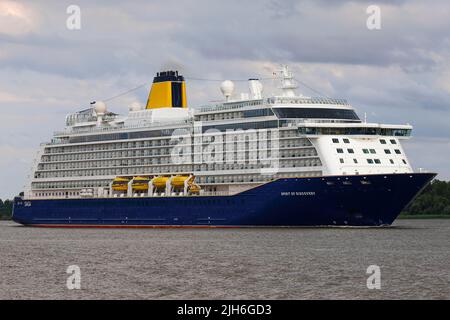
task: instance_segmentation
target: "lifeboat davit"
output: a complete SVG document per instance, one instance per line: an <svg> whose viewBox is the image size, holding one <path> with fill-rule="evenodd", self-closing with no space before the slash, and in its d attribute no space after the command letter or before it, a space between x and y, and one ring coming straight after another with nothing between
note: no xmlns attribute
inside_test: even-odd
<svg viewBox="0 0 450 320"><path fill-rule="evenodd" d="M128 183L129 183L131 179L130 178L122 177L116 177L113 181L112 185L112 189L115 191L127 191L128 189Z"/></svg>
<svg viewBox="0 0 450 320"><path fill-rule="evenodd" d="M189 193L194 194L199 194L201 190L200 186L196 184L191 184L193 185L190 185L189 189Z"/></svg>

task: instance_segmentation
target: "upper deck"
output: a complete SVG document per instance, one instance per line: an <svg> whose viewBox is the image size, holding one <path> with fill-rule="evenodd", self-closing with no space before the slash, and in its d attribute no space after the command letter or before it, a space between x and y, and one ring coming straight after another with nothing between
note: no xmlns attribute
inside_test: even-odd
<svg viewBox="0 0 450 320"><path fill-rule="evenodd" d="M59 144L107 141L117 139L127 139L155 137L159 135L163 137L169 135L178 128L186 128L192 131L195 126L202 125L205 130L215 128L219 130L241 129L279 128L296 126L303 135L316 135L334 133L338 132L347 134L370 135L390 135L402 137L409 136L412 129L410 125L399 125L369 124L362 121L347 100L324 97L309 97L296 94L294 90L296 86L291 72L285 67L281 72L281 96L262 97L262 86L258 81L253 79L249 80L250 94L241 94L239 99L232 93L234 86L230 81L225 81L222 85L221 89L225 97L225 101L191 108L143 108L139 105L131 105L128 115L119 115L106 110L106 105L100 102L100 113L95 105L91 108L67 116L64 130L55 132L51 144Z"/></svg>

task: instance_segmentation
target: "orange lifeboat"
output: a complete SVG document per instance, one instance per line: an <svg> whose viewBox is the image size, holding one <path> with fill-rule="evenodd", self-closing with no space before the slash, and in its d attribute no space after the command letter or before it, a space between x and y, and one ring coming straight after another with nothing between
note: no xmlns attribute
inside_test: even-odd
<svg viewBox="0 0 450 320"><path fill-rule="evenodd" d="M134 177L132 185L132 189L135 191L146 191L148 190L148 186L150 179L147 177Z"/></svg>
<svg viewBox="0 0 450 320"><path fill-rule="evenodd" d="M128 184L131 179L126 177L116 177L113 181L112 185L112 189L115 191L127 191L128 187Z"/></svg>
<svg viewBox="0 0 450 320"><path fill-rule="evenodd" d="M157 177L152 180L153 186L157 188L158 189L164 189L166 188L166 184L169 179L169 177L162 176L158 176L160 177Z"/></svg>
<svg viewBox="0 0 450 320"><path fill-rule="evenodd" d="M193 182L194 181L194 177L192 176L176 175L178 176L173 177L171 181L171 183L172 187L177 189L182 188L184 188L186 180L187 182L188 180L188 185L191 185Z"/></svg>

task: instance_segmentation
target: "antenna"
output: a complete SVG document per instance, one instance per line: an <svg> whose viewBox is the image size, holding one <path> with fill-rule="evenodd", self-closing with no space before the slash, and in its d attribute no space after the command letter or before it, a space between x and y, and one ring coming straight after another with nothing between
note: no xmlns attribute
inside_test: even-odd
<svg viewBox="0 0 450 320"><path fill-rule="evenodd" d="M294 90L298 88L297 84L296 84L292 73L289 69L287 65L281 65L280 73L281 81L281 88L283 92L283 96L288 97L295 97L296 95L295 91Z"/></svg>

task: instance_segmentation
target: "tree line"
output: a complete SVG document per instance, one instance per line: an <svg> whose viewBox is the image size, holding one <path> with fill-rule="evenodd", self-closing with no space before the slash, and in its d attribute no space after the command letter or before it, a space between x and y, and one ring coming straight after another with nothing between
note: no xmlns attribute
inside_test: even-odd
<svg viewBox="0 0 450 320"><path fill-rule="evenodd" d="M441 181L436 179L431 182L412 203L401 213L407 215L450 215L450 181ZM0 219L10 219L12 215L13 202L9 200L2 201L0 198Z"/></svg>
<svg viewBox="0 0 450 320"><path fill-rule="evenodd" d="M435 179L429 184L413 202L409 205L405 209L402 213L408 215L450 215L450 181L442 181Z"/></svg>
<svg viewBox="0 0 450 320"><path fill-rule="evenodd" d="M9 219L11 218L12 214L13 203L11 200L7 200L3 201L0 198L0 220Z"/></svg>

